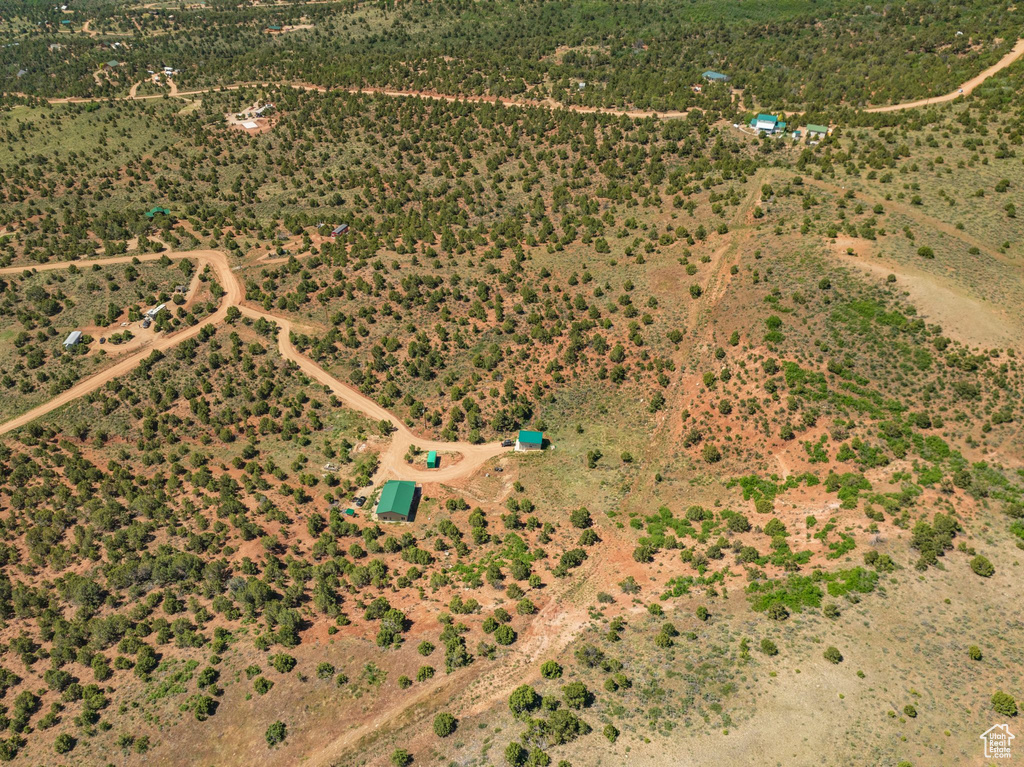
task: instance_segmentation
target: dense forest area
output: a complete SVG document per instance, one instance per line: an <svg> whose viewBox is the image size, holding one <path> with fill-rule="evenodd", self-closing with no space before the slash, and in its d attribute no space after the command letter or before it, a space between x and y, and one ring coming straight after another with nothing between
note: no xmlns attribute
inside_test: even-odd
<svg viewBox="0 0 1024 767"><path fill-rule="evenodd" d="M180 70L179 80L192 88L237 82L298 80L326 86L381 86L456 94L549 97L558 102L664 110L684 109L701 102L690 89L707 68L727 73L748 103L772 110L805 107L815 110L883 103L944 93L1000 57L1020 35L1021 24L1007 4L990 0L954 3L908 2L878 7L848 0L788 0L784 3L729 3L712 0L684 3L599 2L586 4L544 1L509 4L453 2L295 4L281 7L240 7L212 4L202 8L142 8L114 3L76 6L70 16L45 5L0 8L10 30L20 32L17 43L0 50L0 89L49 96L107 95L127 89L92 75L115 52L129 83L146 78L146 72L168 65ZM84 21L91 20L90 35L78 34ZM65 47L56 55L49 47L56 42ZM272 36L268 30L293 30Z"/></svg>

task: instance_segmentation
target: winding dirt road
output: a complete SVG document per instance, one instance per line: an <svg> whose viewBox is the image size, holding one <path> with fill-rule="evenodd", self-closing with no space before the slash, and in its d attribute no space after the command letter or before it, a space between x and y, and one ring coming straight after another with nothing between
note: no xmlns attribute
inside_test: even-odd
<svg viewBox="0 0 1024 767"><path fill-rule="evenodd" d="M891 105L867 108L865 112L876 113L891 112L917 108L951 101L961 96L967 96L976 88L989 78L1012 64L1024 54L1024 38L1018 40L1015 46L1001 60L978 75L962 84L958 89L944 95Z"/></svg>
<svg viewBox="0 0 1024 767"><path fill-rule="evenodd" d="M299 90L324 92L338 90L354 94L372 95L377 94L400 98L416 98L449 102L487 103L530 108L559 109L585 114L602 114L634 118L685 119L691 111L701 111L700 106L689 110L669 110L665 111L599 107L560 103L551 98L541 99L523 99L483 95L461 95L443 94L425 90L407 90L378 87L355 87L334 89L302 82L250 82L183 91L179 91L172 79L170 96L182 98L220 91L230 91L248 87L287 87ZM968 95L987 79L1014 63L1024 54L1024 37L1000 61L964 83L952 92L944 95L890 105L866 108L862 111L874 113L908 110L951 101L960 96ZM163 98L169 94L136 95L138 85L134 85L127 97L69 97L44 99L51 104L102 102L113 100L146 100ZM5 95L32 98L27 93L13 92ZM784 113L792 117L804 114L798 111Z"/></svg>
<svg viewBox="0 0 1024 767"><path fill-rule="evenodd" d="M217 311L202 320L199 324L161 336L144 348L125 357L112 366L78 383L50 400L0 425L0 434L11 432L72 401L97 390L109 382L132 371L155 350L164 351L199 333L205 325L220 325L225 321L229 308L237 307L242 314L253 319L263 318L278 325L278 349L283 358L296 364L305 375L327 387L347 406L362 413L372 420L389 422L393 429L390 442L380 456L380 476L434 483L447 482L472 474L493 458L509 450L498 443L439 442L419 438L397 417L366 396L332 376L295 348L291 338L295 326L289 319L264 312L244 303L244 287L232 269L225 253L217 250L194 250L47 263L30 267L20 266L1 268L0 274L20 274L26 271L51 271L65 269L72 265L111 265L159 260L165 257L174 260L186 258L194 259L202 266L209 265L226 292ZM426 470L408 465L403 458L414 444L422 450L461 454L461 461L435 470Z"/></svg>

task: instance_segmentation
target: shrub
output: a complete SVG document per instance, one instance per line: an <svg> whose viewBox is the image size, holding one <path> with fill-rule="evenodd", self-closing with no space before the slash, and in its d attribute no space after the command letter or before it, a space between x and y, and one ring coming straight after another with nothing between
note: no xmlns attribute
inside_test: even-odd
<svg viewBox="0 0 1024 767"><path fill-rule="evenodd" d="M567 706L574 709L580 709L586 706L591 696L587 688L582 682L576 681L562 687L563 696Z"/></svg>
<svg viewBox="0 0 1024 767"><path fill-rule="evenodd" d="M494 633L494 638L497 643L504 646L512 644L516 639L516 632L508 625L502 625Z"/></svg>
<svg viewBox="0 0 1024 767"><path fill-rule="evenodd" d="M268 747L273 747L281 743L285 740L287 733L286 725L280 721L275 721L266 729L265 737Z"/></svg>
<svg viewBox="0 0 1024 767"><path fill-rule="evenodd" d="M910 718L916 718L917 714L916 708L912 704L907 704L903 709L903 713Z"/></svg>
<svg viewBox="0 0 1024 767"><path fill-rule="evenodd" d="M542 676L547 679L554 679L562 677L563 670L562 666L554 660L550 660L541 665L541 672Z"/></svg>
<svg viewBox="0 0 1024 767"><path fill-rule="evenodd" d="M993 708L996 712L1005 716L1016 716L1018 712L1017 704L1014 698L1010 695L1001 691L997 691L992 697L991 701Z"/></svg>
<svg viewBox="0 0 1024 767"><path fill-rule="evenodd" d="M514 716L519 717L526 713L536 709L540 704L541 700L534 688L529 685L522 685L513 691L508 700L509 707Z"/></svg>
<svg viewBox="0 0 1024 767"><path fill-rule="evenodd" d="M395 767L405 767L413 763L413 757L406 749L395 749L390 758L391 764Z"/></svg>
<svg viewBox="0 0 1024 767"><path fill-rule="evenodd" d="M76 741L72 736L66 733L62 733L56 737L54 744L54 749L57 754L65 754L71 751L75 747Z"/></svg>
<svg viewBox="0 0 1024 767"><path fill-rule="evenodd" d="M434 651L435 647L431 642L425 640L419 644L417 649L420 655L426 657L430 655Z"/></svg>
<svg viewBox="0 0 1024 767"><path fill-rule="evenodd" d="M994 574L995 569L991 562L983 555L979 555L970 560L970 567L974 573L982 577L990 577Z"/></svg>
<svg viewBox="0 0 1024 767"><path fill-rule="evenodd" d="M772 640L765 638L760 642L760 648L762 653L769 656L774 656L778 654L778 649L776 645Z"/></svg>
<svg viewBox="0 0 1024 767"><path fill-rule="evenodd" d="M570 513L570 523L575 527L579 529L584 529L589 528L592 524L592 519L590 513L584 506Z"/></svg>
<svg viewBox="0 0 1024 767"><path fill-rule="evenodd" d="M828 662L835 664L842 663L843 657L840 651L835 646L830 646L824 651L823 656Z"/></svg>
<svg viewBox="0 0 1024 767"><path fill-rule="evenodd" d="M433 677L435 673L434 667L424 665L420 667L415 678L417 682L423 682Z"/></svg>
<svg viewBox="0 0 1024 767"><path fill-rule="evenodd" d="M620 733L618 729L612 724L607 724L603 731L604 736L612 743L616 742L617 739Z"/></svg>
<svg viewBox="0 0 1024 767"><path fill-rule="evenodd" d="M280 653L270 658L271 664L278 672L285 673L290 672L295 666L297 662L295 658L284 653Z"/></svg>
<svg viewBox="0 0 1024 767"><path fill-rule="evenodd" d="M578 662L582 665L588 668L594 668L602 665L605 659L605 654L601 649L591 644L586 644L576 649L574 654Z"/></svg>
<svg viewBox="0 0 1024 767"><path fill-rule="evenodd" d="M977 645L971 645L968 649L968 655L971 660L978 661L982 659L982 653L980 649Z"/></svg>
<svg viewBox="0 0 1024 767"><path fill-rule="evenodd" d="M704 606L699 606L696 611L696 616L699 620L703 621L707 621L710 616L708 609Z"/></svg>
<svg viewBox="0 0 1024 767"><path fill-rule="evenodd" d="M333 677L335 672L335 667L330 663L325 661L318 664L316 672L318 678L322 680L325 679L329 679Z"/></svg>
<svg viewBox="0 0 1024 767"><path fill-rule="evenodd" d="M633 576L628 576L627 578L618 584L621 590L625 593L630 594L634 594L640 592L640 587Z"/></svg>
<svg viewBox="0 0 1024 767"><path fill-rule="evenodd" d="M197 721L204 721L213 714L216 708L216 703L212 697L203 695L195 697L191 705L191 709Z"/></svg>
<svg viewBox="0 0 1024 767"><path fill-rule="evenodd" d="M537 609L533 602L525 597L517 603L516 610L519 615L529 615L535 613Z"/></svg>
<svg viewBox="0 0 1024 767"><path fill-rule="evenodd" d="M527 755L526 750L517 742L510 742L505 750L505 760L509 767L519 767L525 763Z"/></svg>
<svg viewBox="0 0 1024 767"><path fill-rule="evenodd" d="M454 733L457 727L457 719L450 713L443 712L436 715L434 720L433 727L435 734L439 737L444 738L449 736Z"/></svg>
<svg viewBox="0 0 1024 767"><path fill-rule="evenodd" d="M702 449L702 456L705 462L711 464L719 462L722 457L721 453L718 447L712 443L706 443Z"/></svg>

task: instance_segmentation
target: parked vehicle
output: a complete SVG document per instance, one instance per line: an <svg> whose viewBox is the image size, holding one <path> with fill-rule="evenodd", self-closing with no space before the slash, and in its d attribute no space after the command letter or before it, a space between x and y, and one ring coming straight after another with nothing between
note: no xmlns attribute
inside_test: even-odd
<svg viewBox="0 0 1024 767"><path fill-rule="evenodd" d="M502 441L501 446L504 447L510 447L514 446L514 441L510 439L506 439Z"/></svg>
<svg viewBox="0 0 1024 767"><path fill-rule="evenodd" d="M358 507L362 507L365 503L367 499L363 496L359 496L354 499L354 504Z"/></svg>

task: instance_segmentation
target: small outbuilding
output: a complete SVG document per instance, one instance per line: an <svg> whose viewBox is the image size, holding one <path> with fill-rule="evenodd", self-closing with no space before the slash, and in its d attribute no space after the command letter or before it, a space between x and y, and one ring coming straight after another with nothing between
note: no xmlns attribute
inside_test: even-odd
<svg viewBox="0 0 1024 767"><path fill-rule="evenodd" d="M145 317L151 320L155 319L158 314L166 308L166 304L161 304L154 307L145 313Z"/></svg>
<svg viewBox="0 0 1024 767"><path fill-rule="evenodd" d="M338 225L331 231L330 235L333 239L348 232L349 228L348 224L343 223Z"/></svg>
<svg viewBox="0 0 1024 767"><path fill-rule="evenodd" d="M826 136L830 133L830 129L826 126L811 124L807 124L806 129L808 138L820 138Z"/></svg>
<svg viewBox="0 0 1024 767"><path fill-rule="evenodd" d="M64 349L70 349L76 346L81 339L83 334L77 330L70 333L63 343Z"/></svg>
<svg viewBox="0 0 1024 767"><path fill-rule="evenodd" d="M408 521L412 518L419 495L419 489L413 481L390 480L384 485L375 511L378 519L385 521Z"/></svg>
<svg viewBox="0 0 1024 767"><path fill-rule="evenodd" d="M149 211L144 214L146 218L153 219L158 215L170 216L170 210L166 208L160 207L154 207Z"/></svg>
<svg viewBox="0 0 1024 767"><path fill-rule="evenodd" d="M715 71L708 70L702 74L702 78L711 82L720 82L724 83L730 80L729 76Z"/></svg>
<svg viewBox="0 0 1024 767"><path fill-rule="evenodd" d="M426 467L429 469L435 469L439 468L440 462L437 452L432 450L428 452L426 463Z"/></svg>
<svg viewBox="0 0 1024 767"><path fill-rule="evenodd" d="M543 449L543 432L536 431L520 430L515 445L515 450L520 452Z"/></svg>

